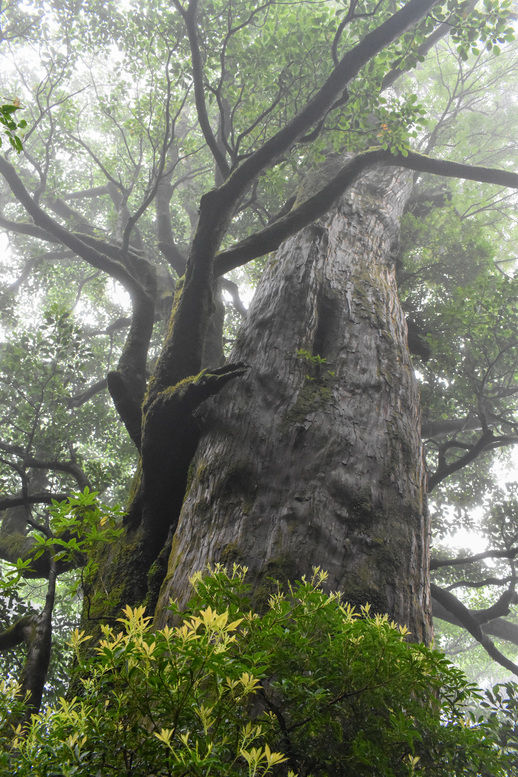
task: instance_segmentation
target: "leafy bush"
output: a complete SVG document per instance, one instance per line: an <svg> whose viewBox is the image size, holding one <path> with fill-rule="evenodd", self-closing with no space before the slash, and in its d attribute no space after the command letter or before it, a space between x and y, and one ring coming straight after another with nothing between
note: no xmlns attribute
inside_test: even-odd
<svg viewBox="0 0 518 777"><path fill-rule="evenodd" d="M85 657L88 637L76 631L73 639L83 690L79 699L64 700L35 717L27 729L9 730L8 717L15 701L14 689L3 688L2 703L4 740L0 762L0 773L51 777L127 775L141 776L304 775L399 777L405 775L506 775L504 759L496 743L494 721L477 720L468 710L477 698L474 688L439 652L405 641L405 630L364 608L360 614L320 588L326 576L317 570L313 579L272 594L262 615L252 612L243 570L235 568L231 574L218 567L209 578L195 577L195 595L186 615L174 608L176 625L153 631L143 609L126 608L120 620L123 629L104 628L104 637L92 656Z"/></svg>
<svg viewBox="0 0 518 777"><path fill-rule="evenodd" d="M487 709L496 728L499 746L507 753L509 774L518 775L518 683L511 681L504 683L499 683L490 690L485 690L485 698L481 703L481 707Z"/></svg>

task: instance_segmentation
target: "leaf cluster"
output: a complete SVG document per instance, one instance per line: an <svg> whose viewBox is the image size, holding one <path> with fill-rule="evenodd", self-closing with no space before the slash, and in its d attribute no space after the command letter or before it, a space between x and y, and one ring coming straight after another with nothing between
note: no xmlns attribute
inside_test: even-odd
<svg viewBox="0 0 518 777"><path fill-rule="evenodd" d="M122 532L121 519L124 513L119 507L107 508L98 502L98 494L86 487L83 492L72 493L64 502L52 501L48 530L45 534L37 533L33 536L37 545L33 555L34 561L50 548L56 561L70 562L79 555L87 555L100 543L114 543Z"/></svg>
<svg viewBox="0 0 518 777"><path fill-rule="evenodd" d="M17 133L18 131L27 127L27 122L23 119L18 122L14 119L15 112L20 109L19 101L14 99L13 103L4 104L0 105L0 147L2 144L2 132L13 149L20 153L23 149L23 143Z"/></svg>
<svg viewBox="0 0 518 777"><path fill-rule="evenodd" d="M506 760L499 752L492 724L468 712L476 697L475 689L440 653L407 641L405 630L364 608L358 613L335 594L324 593L325 574L316 569L313 580L304 580L283 592L275 588L261 616L253 612L243 570L236 568L229 574L219 567L207 578L194 579L196 593L186 613L175 611L178 625L153 631L143 608L124 608L120 630L107 627L93 657L86 657L83 647L88 638L76 631L73 638L83 688L79 698L61 701L35 717L26 729L9 730L9 711L18 704L15 687L5 688L1 703L5 747L0 758L0 774L63 775L217 775L373 775L505 775Z"/></svg>

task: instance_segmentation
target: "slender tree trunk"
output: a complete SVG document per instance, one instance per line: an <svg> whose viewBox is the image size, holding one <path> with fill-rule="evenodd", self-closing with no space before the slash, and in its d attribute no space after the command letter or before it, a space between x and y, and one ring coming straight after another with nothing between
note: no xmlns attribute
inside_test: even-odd
<svg viewBox="0 0 518 777"><path fill-rule="evenodd" d="M411 173L388 168L365 175L328 216L287 241L270 260L230 360L250 364L249 375L229 384L208 406L205 432L193 463L190 487L182 511L156 613L158 626L166 620L170 596L184 603L189 595L189 577L214 562L246 564L259 601L268 593L267 578L296 579L318 566L329 572L329 588L342 590L347 600L357 605L367 602L410 628L414 639L429 641L431 633L429 593L429 532L420 430L418 393L407 346L406 328L395 285L394 266L401 214L411 189Z"/></svg>

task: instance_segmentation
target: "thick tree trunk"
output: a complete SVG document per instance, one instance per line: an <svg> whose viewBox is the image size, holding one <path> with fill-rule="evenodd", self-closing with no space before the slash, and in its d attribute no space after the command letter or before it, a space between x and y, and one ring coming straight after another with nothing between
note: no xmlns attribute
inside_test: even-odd
<svg viewBox="0 0 518 777"><path fill-rule="evenodd" d="M155 617L160 626L167 618L166 606L171 596L184 604L189 594L189 576L213 563L246 564L259 601L268 592L267 577L295 580L319 565L329 573L329 588L342 590L347 600L357 605L367 602L410 628L414 639L430 641L431 623L428 582L429 533L419 421L419 399L407 345L405 320L398 301L393 268L402 211L412 185L409 172L388 168L365 175L326 218L286 241L269 263L230 360L250 364L250 375L228 385L208 409L206 430L193 463L190 487L182 511Z"/></svg>

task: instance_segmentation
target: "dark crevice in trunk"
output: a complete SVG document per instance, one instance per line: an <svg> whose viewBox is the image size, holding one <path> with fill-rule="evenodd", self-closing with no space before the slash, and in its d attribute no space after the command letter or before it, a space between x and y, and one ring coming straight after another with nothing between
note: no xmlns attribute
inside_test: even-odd
<svg viewBox="0 0 518 777"><path fill-rule="evenodd" d="M317 303L317 311L316 316L317 322L317 326L314 338L312 351L313 355L326 360L333 360L336 354L336 330L342 315L340 301L328 295L324 291Z"/></svg>

